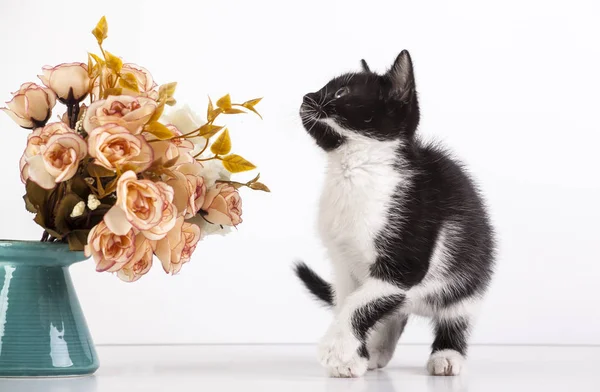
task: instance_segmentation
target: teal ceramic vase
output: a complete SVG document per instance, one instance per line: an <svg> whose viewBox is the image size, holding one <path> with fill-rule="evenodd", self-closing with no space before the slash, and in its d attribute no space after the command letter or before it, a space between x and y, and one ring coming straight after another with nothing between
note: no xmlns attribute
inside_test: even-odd
<svg viewBox="0 0 600 392"><path fill-rule="evenodd" d="M0 241L0 377L54 377L88 375L95 372L99 365L97 354L70 277L69 268L71 264L85 260L84 252L71 252L66 244L22 241Z"/></svg>

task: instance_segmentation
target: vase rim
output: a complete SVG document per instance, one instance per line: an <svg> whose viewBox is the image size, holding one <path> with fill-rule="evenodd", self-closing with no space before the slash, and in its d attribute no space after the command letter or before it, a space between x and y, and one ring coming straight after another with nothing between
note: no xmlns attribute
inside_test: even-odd
<svg viewBox="0 0 600 392"><path fill-rule="evenodd" d="M87 258L82 251L71 251L67 243L54 243L31 240L14 240L0 239L0 263L38 266L43 265L54 265L67 266L80 261L86 260Z"/></svg>

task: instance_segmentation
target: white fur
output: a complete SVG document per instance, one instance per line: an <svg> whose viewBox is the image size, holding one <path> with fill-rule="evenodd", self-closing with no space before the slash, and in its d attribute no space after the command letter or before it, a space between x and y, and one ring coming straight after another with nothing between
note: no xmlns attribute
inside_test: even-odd
<svg viewBox="0 0 600 392"><path fill-rule="evenodd" d="M430 357L427 366L428 371L431 375L442 376L452 376L459 375L464 366L464 358L461 354L454 350L443 350L433 353Z"/></svg>
<svg viewBox="0 0 600 392"><path fill-rule="evenodd" d="M336 270L348 270L350 275L360 284L368 275L368 268L376 259L378 254L375 244L375 238L386 226L389 210L393 207L392 198L402 179L395 167L396 162L395 153L400 141L383 142L360 136L344 130L328 119L324 121L335 130L345 135L349 140L344 145L328 154L328 165L324 189L320 203L319 226L322 239Z"/></svg>

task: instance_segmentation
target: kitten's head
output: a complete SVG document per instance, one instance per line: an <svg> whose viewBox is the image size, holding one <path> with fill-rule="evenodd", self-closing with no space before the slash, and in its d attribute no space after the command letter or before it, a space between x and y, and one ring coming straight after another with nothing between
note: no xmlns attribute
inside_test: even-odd
<svg viewBox="0 0 600 392"><path fill-rule="evenodd" d="M315 139L318 145L327 151L333 150L355 136L363 136L382 141L401 139L407 141L413 139L419 120L419 111L411 58L407 51L402 51L388 72L382 75L370 71L365 61L362 61L363 69L361 73L349 73L333 79L317 92L305 94L300 112L304 126Z"/></svg>

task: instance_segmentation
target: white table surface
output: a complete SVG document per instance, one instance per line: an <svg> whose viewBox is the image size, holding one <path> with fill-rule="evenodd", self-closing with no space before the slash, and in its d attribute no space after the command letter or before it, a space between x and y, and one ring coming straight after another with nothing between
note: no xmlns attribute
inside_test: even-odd
<svg viewBox="0 0 600 392"><path fill-rule="evenodd" d="M426 346L401 345L389 367L384 370L370 372L362 379L329 379L317 362L314 345L200 345L196 346L105 346L97 347L102 366L94 376L65 379L0 379L0 392L104 392L203 391L312 392L359 391L396 392L442 391L501 392L536 391L546 392L559 391L575 392L600 391L600 347L538 347L516 346L472 346L467 373L457 377L430 377L423 368L429 352Z"/></svg>

